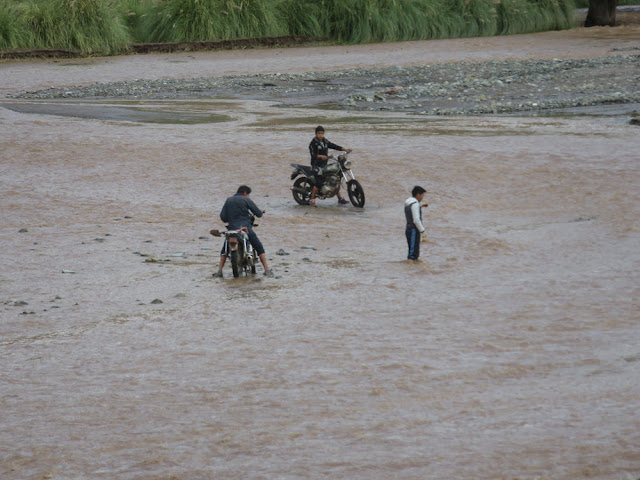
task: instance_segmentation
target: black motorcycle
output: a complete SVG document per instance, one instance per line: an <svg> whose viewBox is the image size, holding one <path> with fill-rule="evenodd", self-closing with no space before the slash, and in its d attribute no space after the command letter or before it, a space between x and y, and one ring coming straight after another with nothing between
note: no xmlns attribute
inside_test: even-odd
<svg viewBox="0 0 640 480"><path fill-rule="evenodd" d="M210 230L210 234L217 237L225 236L225 240L224 251L226 252L226 256L230 261L234 278L239 277L241 270L245 275L256 274L256 266L258 258L257 252L253 248L249 240L248 231L247 227L245 227L235 230L220 231L216 229ZM253 227L259 226L254 223L255 217L250 214L249 216Z"/></svg>
<svg viewBox="0 0 640 480"><path fill-rule="evenodd" d="M365 201L365 196L363 188L356 179L351 168L352 163L348 156L349 152L342 152L337 158L330 154L327 166L321 169L315 170L310 166L299 164L290 164L294 169L291 175L292 180L296 179L291 189L295 201L301 205L308 205L311 198L312 190L316 183L316 176L320 174L323 178L322 186L316 196L322 199L330 198L337 195L342 185L343 179L346 183L347 191L351 203L356 207L360 208L364 207Z"/></svg>

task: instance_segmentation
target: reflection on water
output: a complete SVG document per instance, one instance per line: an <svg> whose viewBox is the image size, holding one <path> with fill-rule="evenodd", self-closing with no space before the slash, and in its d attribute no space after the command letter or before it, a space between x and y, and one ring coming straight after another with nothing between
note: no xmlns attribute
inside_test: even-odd
<svg viewBox="0 0 640 480"><path fill-rule="evenodd" d="M1 288L2 411L1 478L183 479L244 478L493 478L614 479L637 478L640 463L639 374L639 191L638 137L634 128L607 117L560 117L422 118L393 114L323 112L321 120L331 141L352 146L355 171L367 194L367 206L360 211L325 199L314 209L298 206L290 195L290 162L307 162L307 147L319 118L311 110L278 108L262 102L173 103L173 111L226 119L219 123L140 124L134 129L103 114L131 107L93 107L94 123L58 114L79 105L56 104L56 111L31 110L27 103L0 109L2 135ZM267 212L257 229L277 278L253 277L213 279L221 244L206 232L223 226L216 217L225 198L244 182L253 188L253 200ZM402 204L415 183L426 187L429 206L424 212L428 238L420 265L407 265Z"/></svg>
<svg viewBox="0 0 640 480"><path fill-rule="evenodd" d="M7 102L1 106L22 113L51 115L89 119L165 124L201 124L228 121L232 118L226 115L218 115L215 110L207 111L197 108L191 103L182 104L174 102L142 101L130 102L111 102L107 103L92 101L80 102L43 101L39 102Z"/></svg>

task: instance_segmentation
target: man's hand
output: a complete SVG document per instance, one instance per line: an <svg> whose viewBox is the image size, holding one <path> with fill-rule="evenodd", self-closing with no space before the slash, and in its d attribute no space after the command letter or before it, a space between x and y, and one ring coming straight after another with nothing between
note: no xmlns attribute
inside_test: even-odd
<svg viewBox="0 0 640 480"><path fill-rule="evenodd" d="M423 232L421 236L421 242L426 242L427 238L426 235L427 234Z"/></svg>

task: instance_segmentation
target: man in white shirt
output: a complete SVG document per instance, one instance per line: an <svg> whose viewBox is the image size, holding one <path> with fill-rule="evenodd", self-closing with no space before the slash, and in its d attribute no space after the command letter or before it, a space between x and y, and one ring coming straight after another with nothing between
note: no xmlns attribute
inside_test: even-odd
<svg viewBox="0 0 640 480"><path fill-rule="evenodd" d="M406 230L405 230L408 246L408 262L411 263L418 261L420 254L420 242L426 240L425 231L422 221L422 210L421 212L422 203L426 190L419 186L415 186L412 191L412 196L407 199L404 204L404 208L406 220Z"/></svg>

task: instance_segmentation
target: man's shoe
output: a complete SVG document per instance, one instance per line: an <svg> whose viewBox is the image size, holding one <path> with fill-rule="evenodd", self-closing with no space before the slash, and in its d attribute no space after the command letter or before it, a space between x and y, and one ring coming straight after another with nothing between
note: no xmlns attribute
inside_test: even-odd
<svg viewBox="0 0 640 480"><path fill-rule="evenodd" d="M272 269L268 269L264 271L264 275L268 277L273 277L274 275Z"/></svg>
<svg viewBox="0 0 640 480"><path fill-rule="evenodd" d="M316 202L313 200L311 200L307 203L311 206L315 206L314 207L316 206Z"/></svg>
<svg viewBox="0 0 640 480"><path fill-rule="evenodd" d="M219 278L223 278L223 274L222 270L218 270L215 274L213 274L214 277Z"/></svg>
<svg viewBox="0 0 640 480"><path fill-rule="evenodd" d="M342 198L341 197L338 201L338 204L343 205L350 203L346 200L347 199Z"/></svg>

